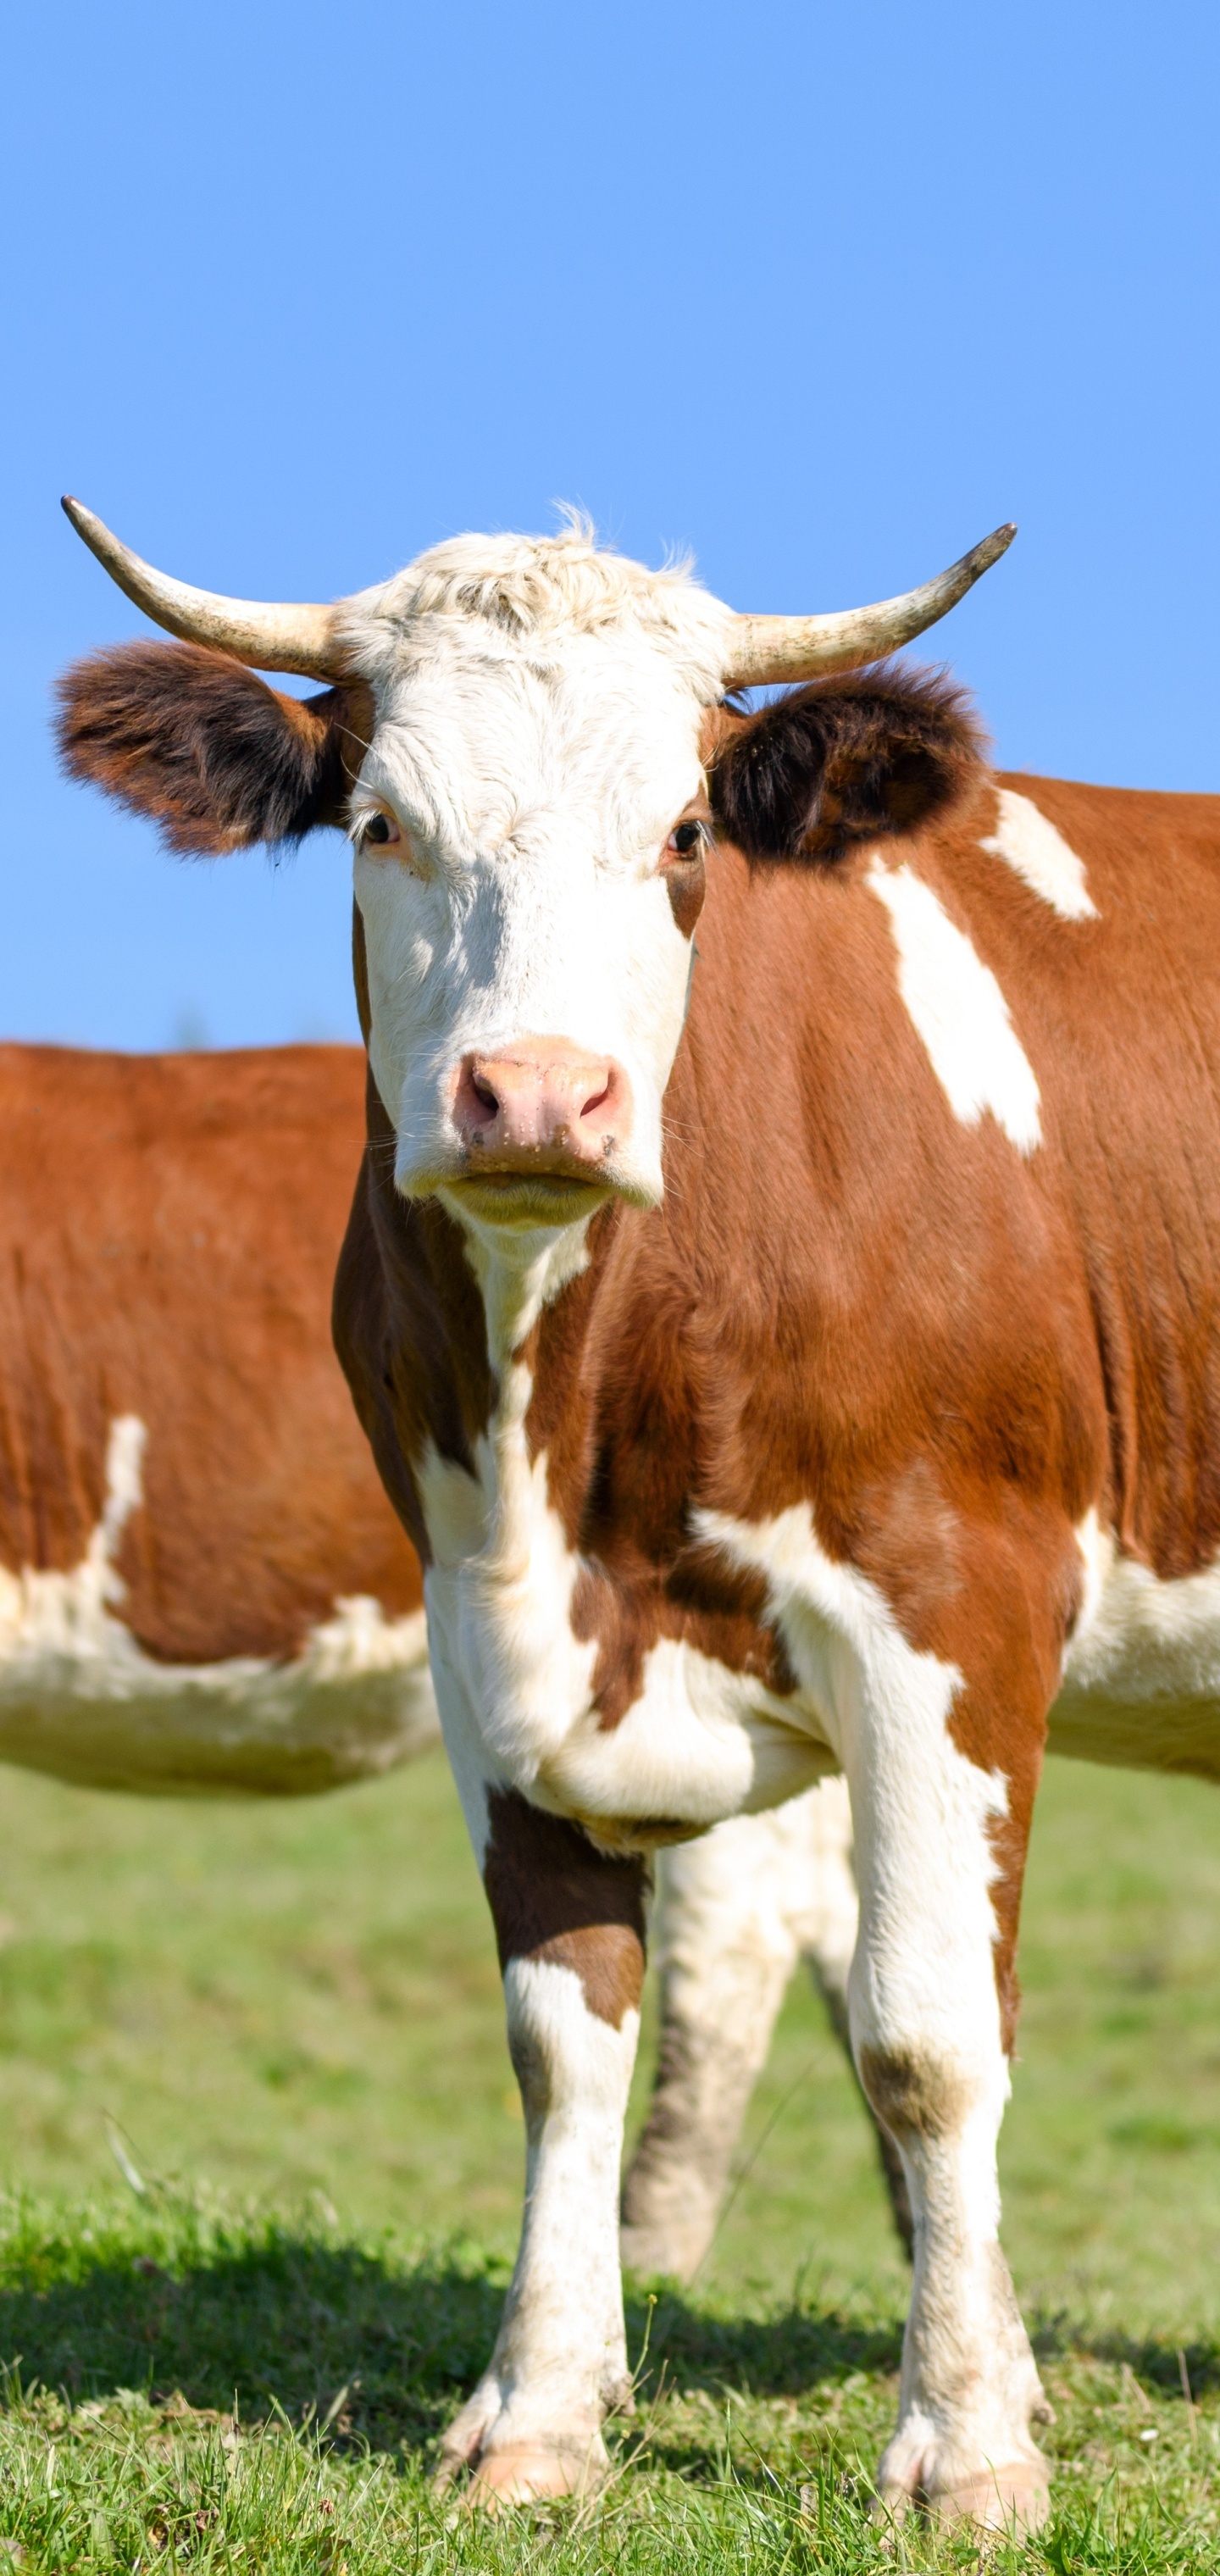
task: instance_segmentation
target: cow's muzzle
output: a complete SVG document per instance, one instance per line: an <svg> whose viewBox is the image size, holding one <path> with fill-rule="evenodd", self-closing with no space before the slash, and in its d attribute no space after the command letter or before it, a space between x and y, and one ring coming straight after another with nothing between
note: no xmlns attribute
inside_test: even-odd
<svg viewBox="0 0 1220 2576"><path fill-rule="evenodd" d="M456 1077L451 1114L463 1157L462 1194L476 1193L483 1213L502 1211L504 1222L522 1222L535 1199L546 1200L551 1223L584 1212L592 1197L618 1192L630 1161L631 1089L625 1070L610 1057L591 1055L563 1038L527 1038L497 1053L472 1052L463 1059Z"/></svg>
<svg viewBox="0 0 1220 2576"><path fill-rule="evenodd" d="M471 1054L464 1059L457 1078L453 1115L471 1174L547 1172L583 1180L599 1177L625 1152L631 1127L630 1087L625 1072L611 1058L590 1056L563 1039L528 1039L497 1055Z"/></svg>

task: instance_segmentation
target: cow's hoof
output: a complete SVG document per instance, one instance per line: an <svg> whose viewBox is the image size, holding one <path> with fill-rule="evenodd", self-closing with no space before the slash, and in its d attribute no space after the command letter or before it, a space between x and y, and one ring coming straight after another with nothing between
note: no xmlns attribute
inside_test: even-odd
<svg viewBox="0 0 1220 2576"><path fill-rule="evenodd" d="M898 2522L916 2509L940 2523L972 2523L979 2529L999 2532L1014 2531L1020 2536L1036 2531L1045 2523L1050 2510L1050 2496L1045 2463L1021 2460L996 2468L988 2467L968 2478L949 2485L917 2490L914 2495L906 2487L883 2488L878 2502L884 2514Z"/></svg>
<svg viewBox="0 0 1220 2576"><path fill-rule="evenodd" d="M602 2482L608 2463L600 2438L580 2450L529 2443L508 2446L485 2453L475 2465L462 2499L468 2509L496 2512L509 2507L561 2496L581 2496L594 2490ZM438 2482L448 2486L461 2463L443 2462Z"/></svg>
<svg viewBox="0 0 1220 2576"><path fill-rule="evenodd" d="M963 2483L950 2486L929 2499L930 2509L939 2521L970 2521L983 2529L1013 2530L1022 2535L1038 2530L1045 2523L1051 2507L1046 2467L1042 2462L1019 2461L994 2469L988 2468Z"/></svg>

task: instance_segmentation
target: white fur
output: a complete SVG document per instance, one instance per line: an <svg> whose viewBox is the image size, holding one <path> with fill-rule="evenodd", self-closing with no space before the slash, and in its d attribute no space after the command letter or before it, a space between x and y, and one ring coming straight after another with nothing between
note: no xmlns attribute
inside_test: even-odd
<svg viewBox="0 0 1220 2576"><path fill-rule="evenodd" d="M606 2464L600 2428L605 2408L624 2402L629 2394L618 2248L618 2190L623 2124L638 2035L638 2014L628 2011L619 2029L589 2011L579 1977L571 1968L544 1960L511 1959L504 1979L510 2044L522 2076L528 2140L524 2227L498 2339L487 2372L446 2436L445 2456L456 2464L473 2456L518 2451L561 2454L576 2485Z"/></svg>
<svg viewBox="0 0 1220 2576"><path fill-rule="evenodd" d="M998 822L995 834L981 838L980 848L1004 861L1039 898L1064 919L1076 921L1097 917L1097 909L1090 896L1084 863L1031 798L1012 789L997 789Z"/></svg>
<svg viewBox="0 0 1220 2576"><path fill-rule="evenodd" d="M1007 1004L994 974L979 958L970 940L948 917L935 893L906 863L892 870L876 857L868 870L867 882L889 914L897 951L900 995L957 1119L973 1127L988 1110L1021 1154L1028 1155L1041 1143L1040 1096L1034 1073L1013 1028Z"/></svg>
<svg viewBox="0 0 1220 2576"><path fill-rule="evenodd" d="M1114 1537L1091 1511L1077 1535L1084 1567L1084 1594L1080 1614L1065 1653L1062 1684L1051 1714L1050 1740L1055 1750L1087 1758L1159 1768L1191 1768L1220 1777L1220 1563L1177 1580L1161 1580L1134 1558L1120 1554Z"/></svg>
<svg viewBox="0 0 1220 2576"><path fill-rule="evenodd" d="M763 1573L790 1659L820 1709L850 1781L861 1914L850 1984L851 2030L858 2060L913 2066L944 2113L940 2130L899 2136L917 2233L915 2277L905 2345L899 2424L881 2467L881 2487L898 2498L917 2488L947 2495L1000 2468L1029 2485L1044 2474L1027 2425L1041 2393L998 2243L997 2133L1008 2088L992 1959L995 1923L990 1891L995 1869L987 1827L1007 1809L1002 1775L978 1769L954 1746L947 1723L963 1681L954 1667L908 1646L884 1597L857 1569L826 1557L805 1503L755 1527L705 1512L700 1531L740 1565Z"/></svg>
<svg viewBox="0 0 1220 2576"><path fill-rule="evenodd" d="M436 1739L437 1721L427 1662L426 1624L422 1611L388 1621L377 1601L361 1596L339 1601L291 1661L242 1656L200 1666L161 1663L143 1651L117 1614L124 1593L116 1562L124 1526L141 1499L145 1425L135 1416L113 1422L108 1443L104 1508L81 1564L65 1572L0 1570L0 1758L88 1785L151 1789L319 1787L384 1771Z"/></svg>

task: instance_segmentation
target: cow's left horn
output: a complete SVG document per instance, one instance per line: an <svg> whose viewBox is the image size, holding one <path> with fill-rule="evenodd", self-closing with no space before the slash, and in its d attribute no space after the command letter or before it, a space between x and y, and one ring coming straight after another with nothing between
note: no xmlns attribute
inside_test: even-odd
<svg viewBox="0 0 1220 2576"><path fill-rule="evenodd" d="M1010 522L993 532L941 575L906 594L851 611L808 617L738 615L731 631L725 687L799 681L852 669L877 659L907 643L949 611L1006 550L1017 530Z"/></svg>
<svg viewBox="0 0 1220 2576"><path fill-rule="evenodd" d="M347 666L337 635L335 609L318 604L243 601L203 591L161 574L120 542L90 510L69 495L61 503L74 528L120 588L153 621L182 640L210 645L256 668L331 680L343 678Z"/></svg>

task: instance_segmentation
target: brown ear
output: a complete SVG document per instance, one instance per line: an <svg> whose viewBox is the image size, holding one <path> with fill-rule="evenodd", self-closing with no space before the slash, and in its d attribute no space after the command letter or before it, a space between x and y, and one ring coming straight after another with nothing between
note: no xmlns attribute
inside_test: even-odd
<svg viewBox="0 0 1220 2576"><path fill-rule="evenodd" d="M279 693L239 662L219 652L193 645L134 642L99 652L74 664L59 682L58 746L70 775L94 783L125 805L156 820L169 847L182 853L217 854L256 843L294 842L319 826L344 822L348 794L372 732L372 693L358 680L303 701Z"/></svg>
<svg viewBox="0 0 1220 2576"><path fill-rule="evenodd" d="M717 828L756 862L834 862L855 843L915 830L969 791L979 779L984 754L981 730L964 694L941 674L885 667L796 689L728 731L710 772L710 795Z"/></svg>

